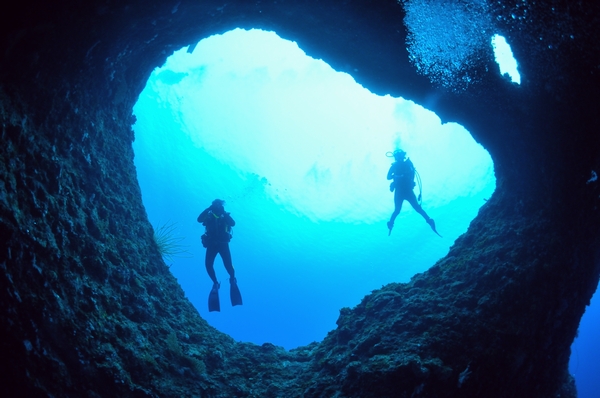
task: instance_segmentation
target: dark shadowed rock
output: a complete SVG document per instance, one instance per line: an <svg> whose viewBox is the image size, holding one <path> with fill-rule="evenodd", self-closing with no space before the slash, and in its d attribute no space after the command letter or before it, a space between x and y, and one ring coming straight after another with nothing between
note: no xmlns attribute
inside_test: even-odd
<svg viewBox="0 0 600 398"><path fill-rule="evenodd" d="M506 35L520 64L522 84L517 87L498 74L489 46L478 47L453 70L454 54L423 52L419 39L438 47L446 29L434 34L426 18L434 4L414 1L196 1L148 2L72 1L42 2L23 0L0 16L0 113L3 125L0 170L0 220L1 380L6 396L242 397L575 397L574 384L567 370L571 344L583 312L597 286L599 274L600 182L590 178L600 170L599 5L569 1L497 2L484 9L479 1L467 6L451 2L448 30L480 25L485 33ZM176 49L237 27L274 30L283 38L294 40L306 53L350 74L374 93L402 96L435 111L443 120L462 123L493 156L498 188L445 258L406 284L390 284L365 297L356 308L341 308L337 326L322 342L288 351L278 347L238 343L209 326L191 305L159 255L142 202L133 162L132 108L151 71Z"/></svg>

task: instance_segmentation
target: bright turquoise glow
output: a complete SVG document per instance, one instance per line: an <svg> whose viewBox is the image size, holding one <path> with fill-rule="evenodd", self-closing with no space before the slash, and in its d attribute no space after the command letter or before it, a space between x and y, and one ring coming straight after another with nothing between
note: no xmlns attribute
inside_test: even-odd
<svg viewBox="0 0 600 398"><path fill-rule="evenodd" d="M517 62L513 55L511 48L504 37L496 34L492 37L491 41L494 51L495 59L500 68L500 73L503 75L508 74L514 84L515 83L520 84L521 81Z"/></svg>
<svg viewBox="0 0 600 398"><path fill-rule="evenodd" d="M456 238L465 231L478 210L496 188L491 157L462 126L450 123L442 125L436 115L413 102L398 98L376 96L356 83L349 75L336 72L324 62L307 57L295 43L283 40L271 32L237 30L201 41L190 55L185 48L170 56L164 66L153 72L135 107L135 161L145 206L152 223L177 222L193 257L177 259L170 268L195 306L207 322L238 340L258 343L269 342L290 348L322 339L335 325L339 309L356 305L365 294L390 282L405 282L444 256ZM211 283L204 269L204 251L198 239L204 230L195 217L216 198L226 199L226 208L237 222L230 247L245 305L233 308L229 305L227 276L219 257L214 265L221 283L221 313L207 312L207 299ZM392 160L384 154L400 147L407 152L423 180L423 207L436 222L443 239L435 235L421 217L406 202L389 238L386 223L393 209L393 198L386 175Z"/></svg>

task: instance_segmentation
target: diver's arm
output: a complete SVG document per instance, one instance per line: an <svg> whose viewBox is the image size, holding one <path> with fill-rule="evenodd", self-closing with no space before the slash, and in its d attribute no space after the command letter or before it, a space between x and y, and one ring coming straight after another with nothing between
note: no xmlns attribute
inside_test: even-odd
<svg viewBox="0 0 600 398"><path fill-rule="evenodd" d="M199 223L203 223L205 220L208 214L211 209L211 207L209 207L203 211L198 217L197 220Z"/></svg>
<svg viewBox="0 0 600 398"><path fill-rule="evenodd" d="M235 222L228 212L225 212L224 216L226 224L232 227L235 226Z"/></svg>
<svg viewBox="0 0 600 398"><path fill-rule="evenodd" d="M389 180L393 179L394 175L394 169L395 163L393 163L390 168L387 175L387 180Z"/></svg>

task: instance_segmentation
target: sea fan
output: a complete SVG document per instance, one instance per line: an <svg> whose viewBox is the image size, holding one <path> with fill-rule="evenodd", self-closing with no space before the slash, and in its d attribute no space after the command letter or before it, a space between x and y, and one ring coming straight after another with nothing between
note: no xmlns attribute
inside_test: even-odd
<svg viewBox="0 0 600 398"><path fill-rule="evenodd" d="M177 222L167 222L164 224L155 228L154 229L154 239L163 258L172 262L175 257L186 258L191 257L191 253L187 250L187 246L181 244L185 237L176 236L175 233L177 226Z"/></svg>

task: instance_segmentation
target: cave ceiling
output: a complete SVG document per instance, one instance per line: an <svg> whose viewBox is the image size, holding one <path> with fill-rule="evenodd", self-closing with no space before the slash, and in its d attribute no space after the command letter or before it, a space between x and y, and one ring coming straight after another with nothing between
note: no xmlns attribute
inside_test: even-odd
<svg viewBox="0 0 600 398"><path fill-rule="evenodd" d="M160 1L19 2L1 17L0 111L2 116L3 164L0 188L2 335L2 375L7 389L35 396L184 396L199 390L203 396L394 396L400 390L407 396L575 396L566 366L579 320L599 282L600 188L593 175L600 171L599 75L598 4L567 1L428 2L408 1ZM152 243L152 231L144 212L133 164L132 109L152 70L178 49L235 28L271 30L360 83L374 93L405 97L437 113L444 122L459 122L492 154L499 188L445 258L406 284L392 284L366 297L355 309L341 309L336 328L321 342L290 353L268 344L260 347L235 342L209 327L189 304ZM522 80L518 87L496 72L491 46L481 44L488 33L505 35L518 61ZM472 48L462 59L443 50ZM440 26L432 16L449 21ZM468 31L472 40L457 34Z"/></svg>

